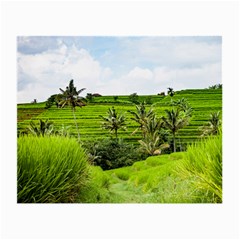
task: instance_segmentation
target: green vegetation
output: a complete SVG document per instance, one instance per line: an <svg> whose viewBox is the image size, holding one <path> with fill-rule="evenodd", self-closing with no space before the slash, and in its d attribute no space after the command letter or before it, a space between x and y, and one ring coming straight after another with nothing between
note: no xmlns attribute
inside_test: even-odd
<svg viewBox="0 0 240 240"><path fill-rule="evenodd" d="M76 140L68 138L58 137L57 136L45 137L24 136L18 138L17 166L18 194L17 198L19 203L45 203L49 202L53 203L62 202L74 202L81 191L82 187L86 185L89 177L89 168L86 155L83 149L79 145Z"/></svg>
<svg viewBox="0 0 240 240"><path fill-rule="evenodd" d="M70 80L69 85L70 86L67 86L65 91L60 88L60 91L63 93L58 95L60 98L61 99L59 103L58 101L58 106L60 106L62 108L66 106L66 105L71 106L72 111L74 118L75 123L78 135L78 140L80 140L80 134L78 129L78 125L76 120L75 109L76 106L80 107L85 106L85 99L79 96L80 93L86 89L84 88L80 89L82 90L77 91L76 87L74 85L73 80Z"/></svg>
<svg viewBox="0 0 240 240"><path fill-rule="evenodd" d="M88 105L79 95L84 89L77 91L72 79L64 92L61 88L62 94L54 94L45 103L24 104L18 105L18 202L68 202L91 203L222 203L222 147L220 126L221 122L220 118L222 109L222 88L175 91L169 87L169 95L162 94L149 96L139 96L135 94L128 96L102 96L98 94L87 94ZM81 142L79 132L78 125L81 129ZM211 136L203 138L201 134ZM84 107L81 110L75 106ZM110 138L107 129L111 133Z"/></svg>
<svg viewBox="0 0 240 240"><path fill-rule="evenodd" d="M110 132L115 134L116 139L118 139L118 130L121 129L126 130L126 125L125 118L124 114L118 114L113 106L111 110L111 108L108 109L108 115L107 117L103 117L101 114L100 117L105 121L102 124L103 129L109 130Z"/></svg>
<svg viewBox="0 0 240 240"><path fill-rule="evenodd" d="M123 139L128 142L138 145L138 140L142 140L142 131L137 131L132 136L132 132L138 128L139 124L132 120L133 116L128 110L137 112L135 105L128 101L128 96L119 96L116 104L112 96L103 96L101 97L95 97L94 103L89 103L81 109L76 107L75 111L76 119L78 125L81 129L81 140L85 141L93 139L101 139L109 136L109 133L101 127L102 120L98 115L105 115L109 108L113 106L119 112L125 112L125 117L128 124L126 131L120 130L118 132L118 137ZM192 116L189 125L178 131L176 135L176 149L177 151L185 149L186 145L198 140L202 133L202 132L198 129L209 121L209 115L214 112L222 111L222 89L200 89L198 90L188 90L176 91L172 99L177 101L183 98L187 99L192 108ZM73 117L71 108L57 108L55 104L50 109L45 109L45 103L39 103L35 104L22 104L18 105L18 115L22 115L23 111L29 114L25 119L18 122L18 131L24 131L29 126L30 122L41 119L45 121L47 119L54 122L54 127L57 129L61 128L62 124L66 126L72 126L70 130L71 135L77 137L78 135ZM163 116L165 110L171 108L171 97L165 96L152 95L153 107L157 117ZM139 101L143 103L147 96L139 96ZM145 105L147 112L151 107L150 105ZM42 111L38 112L40 108Z"/></svg>

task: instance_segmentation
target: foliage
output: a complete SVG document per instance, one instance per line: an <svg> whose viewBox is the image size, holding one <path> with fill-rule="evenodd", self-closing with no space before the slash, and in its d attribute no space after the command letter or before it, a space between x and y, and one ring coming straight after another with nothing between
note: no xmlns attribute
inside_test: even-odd
<svg viewBox="0 0 240 240"><path fill-rule="evenodd" d="M118 98L118 96L113 96L114 101L116 102Z"/></svg>
<svg viewBox="0 0 240 240"><path fill-rule="evenodd" d="M87 159L85 152L74 139L64 138L55 136L43 137L26 136L18 138L17 161L17 169L18 203L54 203L75 202L76 198L81 192L82 187L86 185L88 180L89 174Z"/></svg>
<svg viewBox="0 0 240 240"><path fill-rule="evenodd" d="M222 134L220 131L220 134L216 136L210 136L206 139L203 139L200 143L193 145L188 148L185 160L179 164L177 172L183 179L187 178L191 180L192 187L196 189L195 196L197 198L204 199L205 202L222 203Z"/></svg>
<svg viewBox="0 0 240 240"><path fill-rule="evenodd" d="M133 117L131 119L135 121L135 122L139 124L139 126L133 133L133 135L136 131L141 130L144 138L145 134L145 125L148 119L152 119L155 114L152 108L151 108L147 111L146 109L145 102L143 102L138 105L135 105L136 109L136 112L131 110L128 111L129 113L133 115Z"/></svg>
<svg viewBox="0 0 240 240"><path fill-rule="evenodd" d="M60 88L61 93L62 92L61 96L61 100L59 103L59 104L62 108L66 105L71 106L71 107L74 111L76 106L82 107L86 104L86 100L82 97L79 96L80 93L86 89L84 88L83 88L78 91L74 85L74 84L73 80L70 80L69 85L68 87L67 85L65 92L64 90Z"/></svg>
<svg viewBox="0 0 240 240"><path fill-rule="evenodd" d="M185 98L182 98L177 100L171 101L171 105L174 106L178 107L181 111L186 112L184 113L190 117L192 116L192 112L193 110L189 103Z"/></svg>
<svg viewBox="0 0 240 240"><path fill-rule="evenodd" d="M171 88L169 87L167 92L169 96L173 97L175 93L173 89L174 88Z"/></svg>
<svg viewBox="0 0 240 240"><path fill-rule="evenodd" d="M59 100L58 101L59 95L57 94L53 94L55 95L52 95L47 99L45 108L47 109L51 107L53 106L51 105L55 105L53 104L57 105L57 103Z"/></svg>
<svg viewBox="0 0 240 240"><path fill-rule="evenodd" d="M124 114L118 114L113 106L111 110L111 108L108 109L108 115L107 117L103 117L101 114L100 117L105 121L101 123L103 124L102 125L103 129L109 130L110 133L114 133L117 140L118 138L118 131L119 129L126 130L126 125L125 118Z"/></svg>
<svg viewBox="0 0 240 240"><path fill-rule="evenodd" d="M209 89L222 89L222 84L217 84L215 85L209 86Z"/></svg>
<svg viewBox="0 0 240 240"><path fill-rule="evenodd" d="M120 140L114 139L100 139L102 140L98 140L89 142L85 142L83 146L86 148L89 158L89 159L94 165L101 166L101 168L105 170L110 169L112 169L130 165L137 160L145 158L146 156L138 151L132 144L129 144L125 143L121 138Z"/></svg>
<svg viewBox="0 0 240 240"><path fill-rule="evenodd" d="M86 97L87 101L91 103L94 102L94 97L92 93L87 93Z"/></svg>
<svg viewBox="0 0 240 240"><path fill-rule="evenodd" d="M162 130L162 124L161 119L154 116L152 117L147 119L145 123L144 122L143 130L145 134L143 139L138 141L140 144L143 151L150 155L157 155L161 154L162 150L168 148L169 146L170 145L164 142L165 139L161 138L161 137L165 136L160 133L164 133L160 130Z"/></svg>
<svg viewBox="0 0 240 240"><path fill-rule="evenodd" d="M190 116L179 108L175 109L172 108L171 110L166 109L165 112L166 114L167 115L162 117L163 124L163 128L164 127L169 130L172 135L173 143L173 151L176 152L176 133L181 129L187 125L189 124Z"/></svg>
<svg viewBox="0 0 240 240"><path fill-rule="evenodd" d="M221 128L220 112L218 111L219 112L215 112L210 114L210 118L207 124L200 128L201 132L202 130L202 134L201 136L213 135L217 135L219 132L220 126Z"/></svg>
<svg viewBox="0 0 240 240"><path fill-rule="evenodd" d="M80 203L105 203L109 201L109 195L110 177L98 166L91 166L89 170L90 170L90 176L91 176L87 185L82 188L81 193L78 197L77 202Z"/></svg>
<svg viewBox="0 0 240 240"><path fill-rule="evenodd" d="M137 93L134 93L129 96L129 101L135 104L139 104L139 95L138 97Z"/></svg>
<svg viewBox="0 0 240 240"><path fill-rule="evenodd" d="M114 106L118 110L126 113L126 119L129 119L127 127L129 131L123 131L119 130L121 138L130 143L132 143L138 146L138 140L142 139L142 131L138 130L135 134L130 135L139 125L134 121L130 119L133 115L128 112L128 110L136 112L136 107L128 101L129 94L124 96L118 96L118 101L114 103L113 96L109 96L95 97L94 103L86 106L82 112L78 107L75 113L77 118L77 122L81 135L81 140L84 141L90 138L99 139L105 137L109 137L109 132L99 127L101 123L100 115L106 116L105 115L109 107ZM185 145L199 140L199 136L202 135L198 128L208 123L210 113L220 111L220 115L222 112L222 89L190 89L186 90L178 91L173 98L173 100L177 100L183 98L187 99L193 110L190 124L182 129L180 129L176 136L176 147L177 151L180 150L179 144L181 144L183 150ZM45 102L34 104L18 104L17 107L18 118L17 127L20 132L26 129L31 119L35 122L41 119L49 119L49 121L54 121L54 128L59 129L63 125L72 127L69 130L70 134L75 137L78 136L71 108L58 109L55 105L46 110L45 108ZM163 96L151 95L154 105L154 111L157 117L165 115L164 110L166 109L170 109L169 104L170 104L169 97L161 98ZM145 100L146 96L139 95L139 101L141 102ZM152 107L146 105L146 111ZM167 148L164 152L168 152ZM170 140L172 139L170 135Z"/></svg>
<svg viewBox="0 0 240 240"><path fill-rule="evenodd" d="M77 106L81 107L86 105L86 99L83 99L85 98L79 96L80 93L86 89L84 88L83 88L78 91L74 85L73 80L70 80L69 85L70 86L67 86L65 91L60 88L60 90L62 93L63 94L59 95L61 97L61 101L57 104L62 108L65 107L67 105L71 106L73 115L74 117L76 127L78 134L78 140L80 140L80 134L79 132L75 114L75 107Z"/></svg>
<svg viewBox="0 0 240 240"><path fill-rule="evenodd" d="M39 126L35 125L37 124L33 122L30 122L30 124L27 129L27 133L28 132L33 135L37 136L41 136L50 135L54 133L53 124L53 122L48 120L48 118L45 122L41 119L39 119Z"/></svg>
<svg viewBox="0 0 240 240"><path fill-rule="evenodd" d="M146 104L153 104L153 101L151 96L147 96L145 100Z"/></svg>

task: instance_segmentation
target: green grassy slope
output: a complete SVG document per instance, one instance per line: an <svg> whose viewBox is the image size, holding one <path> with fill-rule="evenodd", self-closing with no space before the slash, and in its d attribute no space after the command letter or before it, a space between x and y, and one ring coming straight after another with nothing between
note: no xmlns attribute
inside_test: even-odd
<svg viewBox="0 0 240 240"><path fill-rule="evenodd" d="M101 123L102 121L99 115L106 115L108 108L114 106L118 112L126 112L126 116L128 124L127 131L119 131L119 136L130 142L135 143L141 138L140 132L133 135L130 134L137 128L136 123L131 120L131 115L126 110L135 110L135 106L129 101L128 96L119 96L116 103L112 96L103 96L94 98L94 103L91 103L82 108L77 108L76 113L77 121L79 126L81 138L82 140L95 139L109 136L109 133L101 128ZM200 134L198 128L208 121L210 113L214 111L222 111L222 90L220 89L215 90L203 89L197 90L184 90L176 92L173 98L175 100L179 99L183 97L187 99L193 108L193 116L190 125L179 131L177 143L188 143L196 140ZM58 109L54 106L46 110L44 108L44 103L39 103L37 104L24 104L18 105L18 116L23 116L24 111L28 113L27 117L22 117L20 122L18 122L18 130L24 130L30 121L40 119L48 119L54 121L54 126L59 129L64 123L64 126L72 125L70 132L74 135L77 135L73 118L72 112L70 108ZM158 116L164 115L164 109L168 109L171 98L168 96L164 97L162 96L152 95L151 99ZM140 96L140 102L150 96Z"/></svg>

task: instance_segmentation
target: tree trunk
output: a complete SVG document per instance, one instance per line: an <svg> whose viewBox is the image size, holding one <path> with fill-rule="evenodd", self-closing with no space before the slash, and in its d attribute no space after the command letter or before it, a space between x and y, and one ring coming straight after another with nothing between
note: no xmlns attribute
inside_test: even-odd
<svg viewBox="0 0 240 240"><path fill-rule="evenodd" d="M173 135L173 144L174 152L176 152L176 147L175 136L175 132Z"/></svg>
<svg viewBox="0 0 240 240"><path fill-rule="evenodd" d="M74 109L72 110L73 114L75 123L78 135L78 139L80 142L80 135L77 123Z"/></svg>

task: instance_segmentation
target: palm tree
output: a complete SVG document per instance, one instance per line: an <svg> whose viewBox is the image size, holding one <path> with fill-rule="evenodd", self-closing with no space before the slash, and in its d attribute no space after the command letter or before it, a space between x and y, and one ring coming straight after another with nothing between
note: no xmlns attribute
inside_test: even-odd
<svg viewBox="0 0 240 240"><path fill-rule="evenodd" d="M182 99L179 99L175 101L171 101L171 104L169 105L176 106L186 113L187 116L188 114L191 118L192 114L192 112L193 110L189 103L185 98L180 98Z"/></svg>
<svg viewBox="0 0 240 240"><path fill-rule="evenodd" d="M211 112L209 121L206 126L201 127L202 132L202 136L211 135L216 135L220 132L219 131L221 124L220 116L220 112L219 111L217 112L212 113Z"/></svg>
<svg viewBox="0 0 240 240"><path fill-rule="evenodd" d="M75 86L74 87L73 79L69 81L69 86L67 86L65 92L64 90L60 88L60 90L62 94L60 94L60 100L58 104L61 108L65 107L66 105L71 106L74 119L78 135L78 139L80 140L80 135L76 119L75 112L76 109L74 108L77 106L81 107L86 105L86 99L82 97L79 96L80 93L86 89L84 88L83 88L78 91L77 90Z"/></svg>
<svg viewBox="0 0 240 240"><path fill-rule="evenodd" d="M49 135L54 133L53 130L53 122L49 121L48 122L48 118L45 122L43 120L39 119L39 126L37 126L34 122L30 122L30 124L27 128L28 131L32 134L36 136L42 136Z"/></svg>
<svg viewBox="0 0 240 240"><path fill-rule="evenodd" d="M127 111L133 115L133 116L134 117L130 118L139 124L139 127L133 131L135 132L131 133L133 134L140 129L142 131L143 135L143 137L145 136L145 132L144 127L146 123L149 118L153 118L155 114L152 108L149 109L149 111L147 111L145 106L145 102L143 102L138 105L136 105L136 112L129 110Z"/></svg>
<svg viewBox="0 0 240 240"><path fill-rule="evenodd" d="M186 114L179 108L175 109L169 110L165 110L166 114L166 117L163 116L162 118L163 122L163 126L169 130L172 135L173 139L173 144L174 152L176 152L176 134L180 129L189 124L189 122L190 116Z"/></svg>
<svg viewBox="0 0 240 240"><path fill-rule="evenodd" d="M156 116L151 117L153 118L148 118L144 124L143 129L144 127L144 137L143 139L138 141L140 144L142 149L150 155L161 154L161 150L162 150L169 147L169 144L165 143L161 144L163 141L161 133L160 135L160 131L163 125L160 118L156 118Z"/></svg>
<svg viewBox="0 0 240 240"><path fill-rule="evenodd" d="M174 93L173 88L171 88L169 87L167 92L169 96L170 95L172 98L174 95Z"/></svg>
<svg viewBox="0 0 240 240"><path fill-rule="evenodd" d="M108 115L107 117L103 117L101 114L100 117L105 121L102 123L102 127L110 131L110 133L114 132L116 139L118 139L118 130L121 129L126 130L125 116L122 114L118 114L113 106L112 109L110 107L108 111Z"/></svg>

